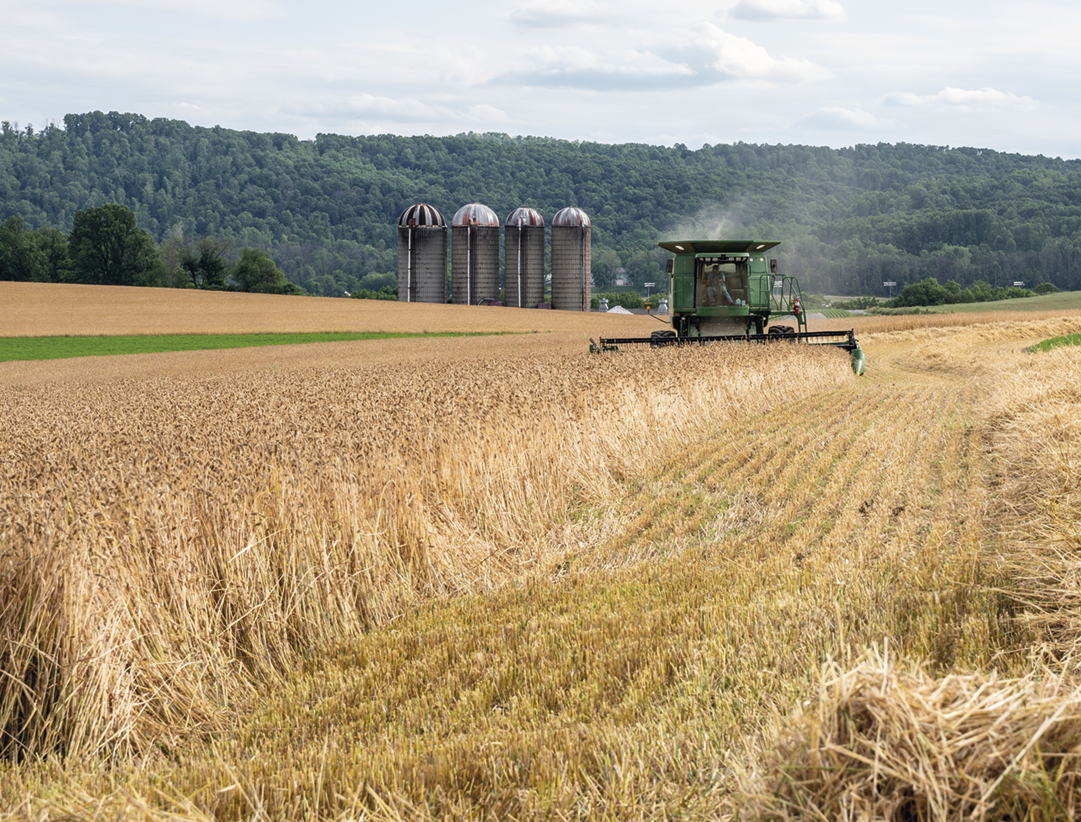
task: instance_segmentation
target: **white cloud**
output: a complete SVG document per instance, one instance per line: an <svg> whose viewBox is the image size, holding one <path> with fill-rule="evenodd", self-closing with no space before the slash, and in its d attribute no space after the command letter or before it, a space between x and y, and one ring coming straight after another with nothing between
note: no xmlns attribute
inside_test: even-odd
<svg viewBox="0 0 1081 822"><path fill-rule="evenodd" d="M731 34L709 22L700 24L697 36L685 51L691 64L699 75L715 82L722 80L750 80L789 83L820 79L829 75L828 71L808 60L784 57L774 57L763 47L746 38Z"/></svg>
<svg viewBox="0 0 1081 822"><path fill-rule="evenodd" d="M596 4L586 0L528 0L511 13L510 20L516 25L529 28L554 28L603 23L609 17Z"/></svg>
<svg viewBox="0 0 1081 822"><path fill-rule="evenodd" d="M509 122L510 118L505 111L487 104L478 104L469 107L466 114L467 119L483 123L504 123Z"/></svg>
<svg viewBox="0 0 1081 822"><path fill-rule="evenodd" d="M286 13L281 3L273 0L187 0L181 5L172 0L105 0L104 5L112 5L145 9L149 11L179 15L234 20L260 20L285 18Z"/></svg>
<svg viewBox="0 0 1081 822"><path fill-rule="evenodd" d="M857 110L853 110L842 107L822 107L798 120L796 126L818 130L829 131L869 130L882 127L884 122L869 113Z"/></svg>
<svg viewBox="0 0 1081 822"><path fill-rule="evenodd" d="M808 60L772 56L767 50L748 39L730 34L709 22L698 24L689 40L683 35L679 41L672 37L667 44L659 43L650 49L629 47L607 52L576 46L545 46L528 51L523 59L530 68L499 76L495 83L578 88L599 91L622 90L667 90L740 81L755 83L797 83L826 77L830 72Z"/></svg>
<svg viewBox="0 0 1081 822"><path fill-rule="evenodd" d="M603 53L576 46L543 46L526 52L525 61L529 68L497 77L495 83L531 86L568 87L595 90L624 90L667 87L675 81L678 86L693 78L693 70L686 66L674 63L648 51L626 48L617 52Z"/></svg>
<svg viewBox="0 0 1081 822"><path fill-rule="evenodd" d="M492 130L580 139L676 143L909 141L1081 157L1081 106L1064 79L1081 74L1081 52L1073 41L1081 23L1077 0L1038 0L1034 7L960 0L952 3L895 5L847 0L696 0L659 6L639 0L506 0L468 8L424 0L403 11L391 4L309 0L0 0L4 29L0 54L0 118L38 125L73 111L114 110L184 118L197 124L301 133L451 133Z"/></svg>
<svg viewBox="0 0 1081 822"><path fill-rule="evenodd" d="M885 95L881 100L885 105L907 107L921 107L925 106L950 107L965 111L986 111L1002 109L1031 110L1038 108L1040 104L1033 98L999 91L993 88L985 88L970 90L948 87L934 95L921 95L905 92L897 92Z"/></svg>
<svg viewBox="0 0 1081 822"><path fill-rule="evenodd" d="M796 20L816 19L823 20L840 20L845 18L844 8L833 0L741 0L728 11L731 18L753 21Z"/></svg>
<svg viewBox="0 0 1081 822"><path fill-rule="evenodd" d="M348 98L346 111L355 116L367 119L405 121L427 121L443 119L453 116L453 112L448 107L431 105L412 98L390 98L365 93Z"/></svg>
<svg viewBox="0 0 1081 822"><path fill-rule="evenodd" d="M475 104L457 108L451 106L427 103L414 98L394 98L364 93L348 98L344 111L347 116L371 122L414 123L426 123L443 122L465 124L500 124L509 122L510 118L505 111L489 104Z"/></svg>

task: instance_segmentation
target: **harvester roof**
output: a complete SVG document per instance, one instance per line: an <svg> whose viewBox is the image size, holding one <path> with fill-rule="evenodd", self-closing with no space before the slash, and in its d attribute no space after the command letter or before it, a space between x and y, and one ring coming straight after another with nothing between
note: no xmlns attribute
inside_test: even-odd
<svg viewBox="0 0 1081 822"><path fill-rule="evenodd" d="M680 241L662 242L658 243L659 246L673 253L680 254L690 253L695 254L727 254L752 253L764 251L779 245L779 242L756 241L750 240L682 240Z"/></svg>

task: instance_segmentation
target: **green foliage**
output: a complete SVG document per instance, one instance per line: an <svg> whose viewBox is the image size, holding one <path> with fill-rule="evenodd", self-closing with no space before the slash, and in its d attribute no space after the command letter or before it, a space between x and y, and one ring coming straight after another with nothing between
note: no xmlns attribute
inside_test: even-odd
<svg viewBox="0 0 1081 822"><path fill-rule="evenodd" d="M269 254L259 249L243 248L240 252L240 258L231 274L242 291L278 294L300 293L299 289L293 284L286 281L284 273L278 268Z"/></svg>
<svg viewBox="0 0 1081 822"><path fill-rule="evenodd" d="M1060 289L1052 283L1048 282L1044 282L1037 286L1034 290L1037 295L1044 295L1058 293Z"/></svg>
<svg viewBox="0 0 1081 822"><path fill-rule="evenodd" d="M591 308L599 308L600 298L608 299L609 308L619 306L628 309L642 309L647 306L642 295L634 291L613 291L607 292L594 293L591 298ZM655 304L659 297L652 297L651 302Z"/></svg>
<svg viewBox="0 0 1081 822"><path fill-rule="evenodd" d="M27 231L22 217L16 215L11 217L0 226L0 280L44 282L57 282L65 280L70 276L70 261L67 238L59 230L47 227L32 231Z"/></svg>
<svg viewBox="0 0 1081 822"><path fill-rule="evenodd" d="M74 225L69 239L74 281L91 284L141 286L163 284L164 273L155 243L149 233L137 226L135 214L124 205L109 204L77 212L74 216Z"/></svg>
<svg viewBox="0 0 1081 822"><path fill-rule="evenodd" d="M204 237L193 240L178 234L166 239L161 246L161 257L169 285L173 287L189 287L219 290L226 288L226 278L232 272L229 257L232 242L226 238L214 237Z"/></svg>
<svg viewBox="0 0 1081 822"><path fill-rule="evenodd" d="M1030 350L1033 352L1046 352L1058 347L1075 346L1081 346L1081 334L1073 334L1069 335L1056 337L1045 340L1033 346Z"/></svg>
<svg viewBox="0 0 1081 822"><path fill-rule="evenodd" d="M906 286L900 295L884 304L887 308L901 308L919 306L937 306L947 304L954 304L988 302L1036 296L1034 291L1019 287L993 287L987 282L978 280L964 290L956 281L950 281L943 286L933 278L929 278L924 281Z"/></svg>
<svg viewBox="0 0 1081 822"><path fill-rule="evenodd" d="M392 286L386 286L377 291L373 291L366 289L360 289L359 291L351 293L349 296L355 299L364 299L375 300L398 301L398 292L396 288Z"/></svg>
<svg viewBox="0 0 1081 822"><path fill-rule="evenodd" d="M834 308L841 309L845 311L852 311L867 310L875 308L880 305L880 300L874 297L864 296L845 301L837 301L832 304Z"/></svg>
<svg viewBox="0 0 1081 822"><path fill-rule="evenodd" d="M930 308L922 307L912 307L892 308L881 306L868 310L870 314L886 316L917 315L929 314L933 313Z"/></svg>
<svg viewBox="0 0 1081 822"><path fill-rule="evenodd" d="M378 290L388 284L362 281L396 271L396 219L411 202L428 201L449 215L463 203L482 200L502 216L521 204L536 207L547 217L568 204L588 211L593 223L593 277L598 290L610 289L617 274L641 290L643 282L663 282L664 253L655 242L676 237L745 236L778 239L781 271L797 277L807 292L884 295L882 281L896 281L901 288L931 278L968 288L981 279L996 288L1018 279L1081 290L1081 162L972 149L903 144L858 145L848 149L737 144L702 147L699 151L632 144L614 145L493 134L423 137L321 135L307 142L288 135L206 128L133 114L92 112L65 116L64 125L35 132L8 127L0 133L0 218L21 217L28 233L47 227L73 230L75 214L110 202L127 207L152 237L214 237L270 253L288 280L319 296ZM181 285L180 277L166 264L162 284ZM194 271L197 283L216 275Z"/></svg>

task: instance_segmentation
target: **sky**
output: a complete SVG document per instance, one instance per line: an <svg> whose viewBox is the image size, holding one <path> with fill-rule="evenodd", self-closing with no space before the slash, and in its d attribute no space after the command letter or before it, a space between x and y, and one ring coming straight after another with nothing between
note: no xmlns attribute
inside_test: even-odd
<svg viewBox="0 0 1081 822"><path fill-rule="evenodd" d="M1067 158L1081 158L1081 4L1059 0L1030 3L965 0L683 0L676 2L565 0L379 3L356 0L0 0L0 119L40 128L70 113L112 110L262 132L288 132L309 140L319 133L445 135L474 131L615 143L699 146L735 142L843 146L879 142L972 147Z"/></svg>

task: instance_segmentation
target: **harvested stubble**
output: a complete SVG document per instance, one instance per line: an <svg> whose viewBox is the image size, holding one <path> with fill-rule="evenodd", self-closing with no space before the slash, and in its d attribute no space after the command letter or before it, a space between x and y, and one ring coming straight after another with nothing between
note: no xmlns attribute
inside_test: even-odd
<svg viewBox="0 0 1081 822"><path fill-rule="evenodd" d="M1081 806L1081 690L1046 672L1015 681L980 675L951 675L937 680L921 670L901 674L885 654L874 653L850 671L831 664L823 672L821 690L815 702L782 729L761 774L745 782L734 814L741 819L774 820L885 820L889 822L961 822L965 820L1075 820Z"/></svg>
<svg viewBox="0 0 1081 822"><path fill-rule="evenodd" d="M935 679L919 668L902 675L885 655L872 654L849 672L832 663L824 671L818 700L781 730L757 774L742 785L732 812L743 819L1022 820L1067 820L1081 814L1081 694L1077 666L1081 644L1081 531L1081 494L1076 477L1081 476L1081 354L1069 348L1029 355L1017 341L1075 331L1077 320L1064 318L1042 322L1026 321L969 327L965 333L983 344L959 357L957 348L936 354L943 339L926 329L873 337L908 341L897 361L907 367L918 361L935 372L965 370L989 380L994 388L988 402L987 437L998 486L992 516L999 525L1019 620L1039 642L1029 649L1035 670L1020 680L1001 680L985 675L953 675Z"/></svg>
<svg viewBox="0 0 1081 822"><path fill-rule="evenodd" d="M561 548L554 530L572 505L604 503L620 482L649 472L665 448L640 434L663 429L675 439L702 424L796 399L816 387L851 380L838 351L725 349L598 357L565 350L513 360L487 354L438 363L403 361L396 370L356 368L250 372L223 377L93 381L29 387L0 396L0 542L0 669L0 748L9 755L141 751L172 745L195 730L214 730L257 681L265 687L302 658L394 617L425 597L486 589L543 562Z"/></svg>
<svg viewBox="0 0 1081 822"><path fill-rule="evenodd" d="M1022 595L1027 608L1026 619L1043 630L1045 656L1075 668L1081 659L1081 435L1081 351L1075 348L1059 348L1027 356L1026 366L1007 375L997 383L996 412L992 420L994 454L1000 478L1002 519L1013 543L1023 552L1014 572L1017 578L1026 581Z"/></svg>

